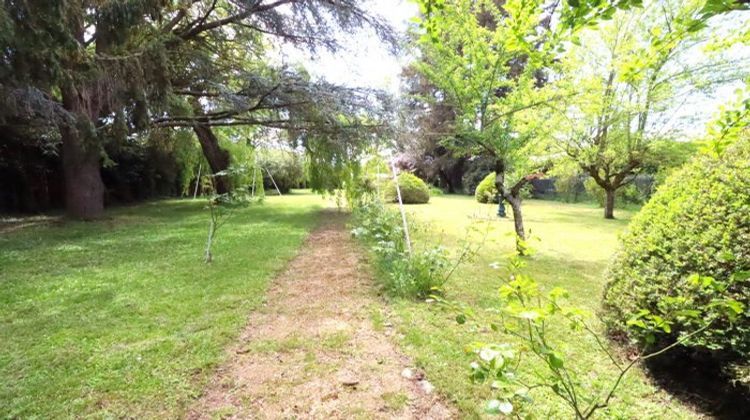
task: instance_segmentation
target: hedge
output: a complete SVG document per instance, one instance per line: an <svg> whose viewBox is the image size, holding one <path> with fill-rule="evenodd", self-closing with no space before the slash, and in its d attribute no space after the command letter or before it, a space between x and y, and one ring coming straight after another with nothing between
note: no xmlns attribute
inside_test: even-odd
<svg viewBox="0 0 750 420"><path fill-rule="evenodd" d="M750 386L750 274L750 141L741 140L719 157L699 156L669 177L632 221L608 270L604 299L604 320L611 333L625 336L642 343L660 345L675 341L680 335L696 329L700 320L679 316L672 306L680 303L703 316L720 316L705 333L690 339L685 345L691 353L703 359L707 357L729 375L731 380ZM658 335L656 344L633 319L633 315L645 311L673 321L672 325ZM715 314L709 302L726 295L744 305L735 321ZM696 287L701 283L718 285L706 288Z"/></svg>

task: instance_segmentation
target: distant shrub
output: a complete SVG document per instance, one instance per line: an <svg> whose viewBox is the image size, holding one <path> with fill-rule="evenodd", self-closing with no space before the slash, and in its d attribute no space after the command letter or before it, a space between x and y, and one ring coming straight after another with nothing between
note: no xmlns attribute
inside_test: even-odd
<svg viewBox="0 0 750 420"><path fill-rule="evenodd" d="M479 184L476 189L475 194L475 198L478 202L483 203L498 203L497 194L498 194L497 189L495 185L495 178L496 176L494 172L492 172L485 177Z"/></svg>
<svg viewBox="0 0 750 420"><path fill-rule="evenodd" d="M353 211L353 235L368 244L376 257L376 264L382 273L380 279L386 292L393 296L413 298L424 298L439 291L447 280L450 272L448 255L443 247L438 246L420 250L415 250L410 254L407 250L401 217L397 210L386 208L378 199L358 204Z"/></svg>
<svg viewBox="0 0 750 420"><path fill-rule="evenodd" d="M605 322L612 333L623 334L646 345L662 342L673 342L695 328L694 320L686 315L699 310L716 319L709 330L690 339L685 345L694 355L714 361L738 381L750 386L748 372L750 361L750 283L750 141L741 141L720 157L700 156L671 175L632 221L609 268L604 296ZM738 313L735 320L712 309L718 295L727 295L738 303L732 308ZM677 319L662 325L662 333L655 337L643 333L643 324L648 320L659 323L664 319Z"/></svg>
<svg viewBox="0 0 750 420"><path fill-rule="evenodd" d="M406 204L423 204L429 202L430 194L430 190L426 183L419 178L409 172L404 172L398 175L398 181L403 203ZM386 186L384 193L385 200L389 202L397 202L398 198L395 183L391 180Z"/></svg>
<svg viewBox="0 0 750 420"><path fill-rule="evenodd" d="M445 194L445 192L441 189L437 187L433 186L430 186L429 189L430 196L441 196Z"/></svg>

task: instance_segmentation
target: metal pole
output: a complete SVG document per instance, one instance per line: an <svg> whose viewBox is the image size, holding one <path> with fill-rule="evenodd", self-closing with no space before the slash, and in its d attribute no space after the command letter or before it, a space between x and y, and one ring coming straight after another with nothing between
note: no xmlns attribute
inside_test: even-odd
<svg viewBox="0 0 750 420"><path fill-rule="evenodd" d="M202 164L199 163L199 166L198 175L196 179L196 183L194 191L194 197L192 198L196 199L197 197L198 188L199 188L201 172Z"/></svg>
<svg viewBox="0 0 750 420"><path fill-rule="evenodd" d="M278 195L280 196L282 195L273 177L270 172L266 167L265 169L269 176L271 180L274 185L274 186L277 191Z"/></svg>
<svg viewBox="0 0 750 420"><path fill-rule="evenodd" d="M257 176L257 155L255 155L254 158L253 175L252 188L251 193L251 197L254 197L255 193L256 184Z"/></svg>

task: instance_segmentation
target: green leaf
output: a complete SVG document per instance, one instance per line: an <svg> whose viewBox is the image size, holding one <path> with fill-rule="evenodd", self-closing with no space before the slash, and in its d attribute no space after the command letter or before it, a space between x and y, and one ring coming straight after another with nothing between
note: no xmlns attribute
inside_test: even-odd
<svg viewBox="0 0 750 420"><path fill-rule="evenodd" d="M718 259L723 262L731 262L736 260L735 255L728 251L725 251L720 254L719 253Z"/></svg>
<svg viewBox="0 0 750 420"><path fill-rule="evenodd" d="M460 314L455 317L457 323L462 325L466 323L466 315L462 314Z"/></svg>
<svg viewBox="0 0 750 420"><path fill-rule="evenodd" d="M562 358L559 353L553 352L552 352L548 355L548 359L551 366L556 369L560 369L564 367L564 362Z"/></svg>

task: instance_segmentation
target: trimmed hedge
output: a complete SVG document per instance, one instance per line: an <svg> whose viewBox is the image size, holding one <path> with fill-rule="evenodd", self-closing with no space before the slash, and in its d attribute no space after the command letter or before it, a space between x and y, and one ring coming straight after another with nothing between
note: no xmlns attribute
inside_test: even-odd
<svg viewBox="0 0 750 420"><path fill-rule="evenodd" d="M403 203L406 204L423 204L429 202L430 194L430 190L426 183L419 178L409 172L404 172L398 175L398 181ZM398 198L396 188L392 179L385 187L384 194L385 200L391 202L398 202Z"/></svg>
<svg viewBox="0 0 750 420"><path fill-rule="evenodd" d="M703 316L720 316L707 331L690 339L685 345L695 356L706 357L715 362L733 379L750 387L750 239L750 142L743 138L719 157L700 156L669 177L632 221L608 270L604 300L605 322L612 333L626 336L646 344L654 340L632 320L633 315L644 310L664 318L673 320L671 326L657 336L657 344L673 343L681 333L695 330L698 320L680 316L670 305L680 303ZM710 300L727 295L745 306L733 322L715 312L709 304ZM696 288L696 275L713 278L720 287Z"/></svg>
<svg viewBox="0 0 750 420"><path fill-rule="evenodd" d="M496 176L494 171L485 177L479 184L476 189L475 194L475 199L480 203L498 203L497 194L497 189L495 185L495 180Z"/></svg>

